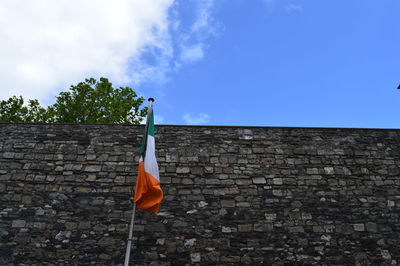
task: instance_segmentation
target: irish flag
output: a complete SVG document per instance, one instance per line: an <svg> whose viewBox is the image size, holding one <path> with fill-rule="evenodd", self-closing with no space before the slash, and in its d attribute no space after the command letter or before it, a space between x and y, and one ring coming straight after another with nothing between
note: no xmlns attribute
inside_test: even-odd
<svg viewBox="0 0 400 266"><path fill-rule="evenodd" d="M146 131L142 141L140 152L140 157L138 169L138 174L136 182L136 188L134 200L138 209L154 212L152 213L157 214L163 197L163 193L160 186L159 172L155 154L154 120L153 111L151 105L150 105L147 118Z"/></svg>

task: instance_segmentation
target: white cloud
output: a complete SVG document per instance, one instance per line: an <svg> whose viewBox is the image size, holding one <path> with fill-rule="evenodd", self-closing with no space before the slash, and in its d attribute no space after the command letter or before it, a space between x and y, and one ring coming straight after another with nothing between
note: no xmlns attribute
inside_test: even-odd
<svg viewBox="0 0 400 266"><path fill-rule="evenodd" d="M271 12L275 10L275 8L283 8L289 14L296 12L302 12L303 10L302 6L300 4L288 3L285 4L281 2L286 2L288 1L270 0L262 0L265 4L269 12Z"/></svg>
<svg viewBox="0 0 400 266"><path fill-rule="evenodd" d="M154 73L158 67L163 67L172 56L172 48L170 42L168 12L174 0L154 0L150 1L132 0L116 0L112 1L104 0L2 0L0 4L0 77L2 84L0 90L0 99L21 94L28 98L35 98L44 99L69 86L90 76L107 76L113 81L120 84L131 82L139 83ZM149 54L156 58L156 64L147 64L141 56L145 53Z"/></svg>
<svg viewBox="0 0 400 266"><path fill-rule="evenodd" d="M213 9L215 0L199 0L194 2L197 7L194 11L194 20L190 27L186 31L180 35L179 40L180 54L179 59L175 63L178 69L182 63L191 63L200 60L204 57L205 43L209 38L218 35L218 23L213 19L212 14ZM177 29L182 26L179 20L177 24Z"/></svg>
<svg viewBox="0 0 400 266"><path fill-rule="evenodd" d="M192 26L191 27L191 31L194 32L202 32L202 33L206 32L209 34L215 33L215 28L209 26L213 24L213 18L211 15L211 8L212 10L214 4L214 0L204 0L199 2L199 7L197 10L197 14L196 19Z"/></svg>
<svg viewBox="0 0 400 266"><path fill-rule="evenodd" d="M23 95L25 99L34 98L52 103L55 95L87 77L97 78L104 76L117 85L139 84L147 81L166 82L170 71L176 71L184 64L201 60L204 56L205 41L216 32L211 14L214 0L198 0L189 2L193 7L193 19L190 23L180 20L178 0L113 0L1 0L0 5L0 78L2 82L0 89L0 100L16 95Z"/></svg>
<svg viewBox="0 0 400 266"><path fill-rule="evenodd" d="M192 62L197 61L203 58L204 54L203 50L203 46L200 44L195 44L197 45L189 46L183 46L180 58L181 61L185 63L189 63Z"/></svg>
<svg viewBox="0 0 400 266"><path fill-rule="evenodd" d="M210 119L209 115L204 113L192 114L186 113L183 117L183 119L187 125L191 125L204 124L208 123L210 120Z"/></svg>
<svg viewBox="0 0 400 266"><path fill-rule="evenodd" d="M285 11L288 13L298 12L302 12L303 10L301 5L295 4L288 4L284 6Z"/></svg>

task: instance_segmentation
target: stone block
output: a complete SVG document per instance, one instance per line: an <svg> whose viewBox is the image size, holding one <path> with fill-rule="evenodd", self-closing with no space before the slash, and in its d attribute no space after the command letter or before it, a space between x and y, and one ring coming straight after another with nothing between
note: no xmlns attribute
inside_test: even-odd
<svg viewBox="0 0 400 266"><path fill-rule="evenodd" d="M252 224L239 224L238 227L238 232L251 232L252 230L252 226L253 228Z"/></svg>
<svg viewBox="0 0 400 266"><path fill-rule="evenodd" d="M355 231L360 231L358 232L365 231L365 227L364 224L353 224L353 227Z"/></svg>
<svg viewBox="0 0 400 266"><path fill-rule="evenodd" d="M57 258L60 259L67 260L71 258L72 252L71 250L67 249L60 249L58 250L57 251Z"/></svg>
<svg viewBox="0 0 400 266"><path fill-rule="evenodd" d="M67 222L66 221L65 226L67 230L72 230L77 229L77 223L75 222Z"/></svg>
<svg viewBox="0 0 400 266"><path fill-rule="evenodd" d="M24 220L13 220L12 223L12 227L15 228L21 228L26 226L26 221Z"/></svg>
<svg viewBox="0 0 400 266"><path fill-rule="evenodd" d="M365 225L366 230L369 232L375 232L379 231L377 229L377 224L373 222L367 222Z"/></svg>
<svg viewBox="0 0 400 266"><path fill-rule="evenodd" d="M236 207L243 208L248 208L252 205L248 202L238 202L236 205Z"/></svg>
<svg viewBox="0 0 400 266"><path fill-rule="evenodd" d="M228 186L233 185L235 184L234 180L230 179L222 179L224 180L220 180L220 184L224 186Z"/></svg>
<svg viewBox="0 0 400 266"><path fill-rule="evenodd" d="M289 228L288 226L288 231L291 233L300 233L304 232L304 228L301 226L290 226Z"/></svg>
<svg viewBox="0 0 400 266"><path fill-rule="evenodd" d="M3 158L7 159L11 159L14 158L14 154L16 153L10 152L4 152L3 154Z"/></svg>
<svg viewBox="0 0 400 266"><path fill-rule="evenodd" d="M224 233L231 233L236 231L236 229L228 226L222 226L221 228L221 232Z"/></svg>
<svg viewBox="0 0 400 266"><path fill-rule="evenodd" d="M235 200L221 200L221 207L224 208L232 208L236 206Z"/></svg>
<svg viewBox="0 0 400 266"><path fill-rule="evenodd" d="M228 256L226 260L227 262L232 263L239 263L241 258L240 256Z"/></svg>
<svg viewBox="0 0 400 266"><path fill-rule="evenodd" d="M101 170L101 165L86 165L84 169L85 172L100 172Z"/></svg>
<svg viewBox="0 0 400 266"><path fill-rule="evenodd" d="M89 221L81 221L80 223L79 221L78 228L80 230L90 229L91 227L91 222Z"/></svg>
<svg viewBox="0 0 400 266"><path fill-rule="evenodd" d="M325 174L329 175L333 175L334 173L334 168L332 167L324 167Z"/></svg>
<svg viewBox="0 0 400 266"><path fill-rule="evenodd" d="M78 187L74 188L74 191L78 193L86 193L91 191L91 188L89 187Z"/></svg>
<svg viewBox="0 0 400 266"><path fill-rule="evenodd" d="M266 220L269 222L271 222L275 220L276 220L277 216L277 214L275 213L265 213L264 215Z"/></svg>
<svg viewBox="0 0 400 266"><path fill-rule="evenodd" d="M190 254L191 262L193 263L197 263L201 261L201 254L199 253L192 253Z"/></svg>
<svg viewBox="0 0 400 266"><path fill-rule="evenodd" d="M103 237L101 238L100 238L98 242L97 242L99 246L113 246L115 243L115 239L112 237Z"/></svg>
<svg viewBox="0 0 400 266"><path fill-rule="evenodd" d="M253 230L257 232L269 232L273 230L273 225L269 223L255 223L253 226L254 229Z"/></svg>
<svg viewBox="0 0 400 266"><path fill-rule="evenodd" d="M206 186L207 185L217 185L221 184L221 180L218 179L214 177L209 177L205 179Z"/></svg>
<svg viewBox="0 0 400 266"><path fill-rule="evenodd" d="M210 166L206 166L204 169L204 172L207 173L214 173L214 168Z"/></svg>
<svg viewBox="0 0 400 266"><path fill-rule="evenodd" d="M181 182L182 182L182 184L186 185L190 185L194 183L192 179L188 178L183 178Z"/></svg>
<svg viewBox="0 0 400 266"><path fill-rule="evenodd" d="M99 256L100 259L103 260L111 260L112 257L110 255L103 253L102 252Z"/></svg>
<svg viewBox="0 0 400 266"><path fill-rule="evenodd" d="M160 183L163 184L170 184L171 182L171 177L167 176L160 176Z"/></svg>
<svg viewBox="0 0 400 266"><path fill-rule="evenodd" d="M263 177L256 177L252 178L253 183L256 184L264 184L266 183L266 179Z"/></svg>
<svg viewBox="0 0 400 266"><path fill-rule="evenodd" d="M152 261L154 261L158 259L159 257L158 253L155 251L149 251L151 252L146 252L144 253L146 258Z"/></svg>
<svg viewBox="0 0 400 266"><path fill-rule="evenodd" d="M179 220L175 220L172 224L173 227L185 227L187 226L187 222L186 222ZM165 232L165 228L164 226L164 230Z"/></svg>
<svg viewBox="0 0 400 266"><path fill-rule="evenodd" d="M42 222L35 222L33 225L34 228L41 229L45 229L46 227L46 223Z"/></svg>
<svg viewBox="0 0 400 266"><path fill-rule="evenodd" d="M190 172L190 171L189 167L177 167L176 172L176 173L181 174L191 173Z"/></svg>
<svg viewBox="0 0 400 266"><path fill-rule="evenodd" d="M235 182L237 185L243 186L247 186L251 184L252 182L252 180L250 179L236 179Z"/></svg>

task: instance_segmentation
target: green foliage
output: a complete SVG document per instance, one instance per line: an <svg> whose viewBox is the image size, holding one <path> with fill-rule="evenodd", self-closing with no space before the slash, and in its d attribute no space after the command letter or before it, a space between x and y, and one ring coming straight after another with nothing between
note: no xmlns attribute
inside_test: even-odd
<svg viewBox="0 0 400 266"><path fill-rule="evenodd" d="M137 97L137 95L131 88L127 87L113 88L111 83L105 78L100 78L99 83L93 78L84 80L86 82L81 82L74 86L71 86L70 91L61 92L57 98L56 102L52 107L58 122L77 123L131 123L138 124L142 120L146 113L146 109L139 109L144 101L144 97Z"/></svg>
<svg viewBox="0 0 400 266"><path fill-rule="evenodd" d="M24 105L24 100L21 96L19 97L13 96L7 100L1 101L0 104L0 121L9 122L46 122L51 121L48 111L44 108L40 106L38 100L28 100L28 106Z"/></svg>
<svg viewBox="0 0 400 266"><path fill-rule="evenodd" d="M72 123L129 123L136 124L140 123L146 114L147 108L140 108L144 101L144 97L138 97L135 91L128 87L113 88L111 83L106 78L102 78L98 81L92 77L84 81L70 87L70 91L61 92L56 98L55 104L46 108L41 107L37 100L29 100L25 107L23 98L14 96L12 98L0 102L0 121L7 122L49 122Z"/></svg>

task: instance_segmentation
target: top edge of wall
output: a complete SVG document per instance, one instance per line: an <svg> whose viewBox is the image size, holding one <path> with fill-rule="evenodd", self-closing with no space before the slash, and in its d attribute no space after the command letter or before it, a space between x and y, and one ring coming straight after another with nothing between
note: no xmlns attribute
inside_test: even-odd
<svg viewBox="0 0 400 266"><path fill-rule="evenodd" d="M311 129L334 130L373 130L396 131L400 131L400 128L365 128L357 127L353 128L349 127L312 127L314 126L306 127L301 127L279 126L246 126L224 125L184 125L162 124L154 124L158 127L185 127L208 128L254 128L277 129ZM94 123L39 123L17 122L0 122L0 125L66 125L89 126L95 126L93 125L102 126L138 126L142 127L145 124L128 124Z"/></svg>

